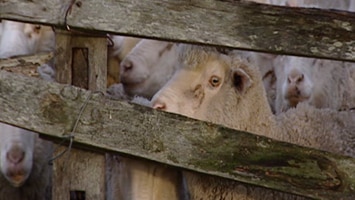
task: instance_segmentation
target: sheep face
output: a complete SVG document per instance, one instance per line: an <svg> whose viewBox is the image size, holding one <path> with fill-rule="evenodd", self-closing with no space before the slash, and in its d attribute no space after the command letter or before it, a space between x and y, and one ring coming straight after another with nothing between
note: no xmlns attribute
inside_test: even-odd
<svg viewBox="0 0 355 200"><path fill-rule="evenodd" d="M239 100L250 86L252 82L249 76L242 68L236 67L232 67L232 61L229 57L215 53L211 53L207 56L201 58L199 62L193 63L188 63L176 72L172 78L152 99L152 106L153 108L175 113L181 114L198 119L211 121L219 123L223 121L227 123L232 119L226 120L216 116L224 116L225 118L229 118L227 109L232 107L231 104L237 104Z"/></svg>
<svg viewBox="0 0 355 200"><path fill-rule="evenodd" d="M55 37L54 32L51 27L39 25L29 24L11 21L4 20L2 23L2 32L0 40L0 58L6 58L14 56L30 54L34 54L40 52L53 51L55 46Z"/></svg>
<svg viewBox="0 0 355 200"><path fill-rule="evenodd" d="M174 68L177 58L175 50L175 45L171 43L162 41L148 40L144 39L137 44L121 63L120 68L120 78L121 82L124 86L125 90L128 94L132 96L136 95L145 97L150 98L167 82L172 75L176 68Z"/></svg>
<svg viewBox="0 0 355 200"><path fill-rule="evenodd" d="M37 137L38 137L36 133L31 132L20 129L9 125L1 124L0 126L1 130L0 137L1 137L0 142L0 162L1 172L11 185L15 187L19 187L23 185L29 176L31 172L33 163L33 157L35 145L35 141Z"/></svg>
<svg viewBox="0 0 355 200"><path fill-rule="evenodd" d="M275 68L277 80L277 94L275 106L276 113L284 112L285 111L292 107L296 107L298 103L303 102L310 102L314 93L314 76L313 78L314 69L311 67L314 65L315 59L304 58L291 56L280 56L275 62Z"/></svg>
<svg viewBox="0 0 355 200"><path fill-rule="evenodd" d="M24 28L25 24L23 23L11 21L3 20L2 23L2 32L0 40L0 58L6 58L11 57L17 55L21 55L30 54L31 50L28 45L28 39L25 34L24 32Z"/></svg>
<svg viewBox="0 0 355 200"><path fill-rule="evenodd" d="M55 45L55 36L54 32L50 26L46 26L33 24L25 24L24 31L25 34L28 39L28 44L31 49L31 53L44 52L49 52L54 51Z"/></svg>
<svg viewBox="0 0 355 200"><path fill-rule="evenodd" d="M310 98L312 94L313 84L308 74L307 73L303 73L301 70L297 69L291 69L286 75L286 79L282 85L282 91L283 97L289 107L294 107L299 103L305 101L306 101Z"/></svg>

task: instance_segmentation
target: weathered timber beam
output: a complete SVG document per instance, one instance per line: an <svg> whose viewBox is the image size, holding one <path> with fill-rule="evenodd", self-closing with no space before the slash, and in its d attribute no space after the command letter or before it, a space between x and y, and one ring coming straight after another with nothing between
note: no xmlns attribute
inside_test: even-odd
<svg viewBox="0 0 355 200"><path fill-rule="evenodd" d="M20 56L4 59L0 59L0 68L1 70L5 70L11 72L20 73L31 76L35 77L39 77L39 75L37 69L40 66L49 62L53 59L53 55L54 56L52 52L48 53L42 53L34 55Z"/></svg>
<svg viewBox="0 0 355 200"><path fill-rule="evenodd" d="M67 22L70 27L87 31L102 31L126 35L130 35L182 42L239 48L272 53L296 55L355 61L355 13L307 8L296 8L282 7L235 1L201 0L119 0L114 1L108 0L101 1L91 0L80 1L76 0L67 18ZM10 0L1 0L0 5L0 18L4 18L49 24L64 28L64 17L71 0L42 0L32 1ZM30 9L21 9L28 6Z"/></svg>
<svg viewBox="0 0 355 200"><path fill-rule="evenodd" d="M34 55L20 56L4 59L0 59L0 69L14 68L17 67L25 67L30 65L34 65L39 66L48 63L51 59L52 61L54 54L51 52L47 52L49 53L41 53Z"/></svg>
<svg viewBox="0 0 355 200"><path fill-rule="evenodd" d="M35 131L52 140L60 140L64 134L68 134L72 129L78 117L80 109L85 103L86 105L75 131L75 146L89 148L100 152L104 151L144 158L166 164L260 186L313 198L332 199L355 199L355 159L276 141L267 138L236 130L230 129L178 115L154 110L150 108L124 102L107 99L100 93L92 92L67 85L47 82L37 79L14 74L4 71L0 71L0 121Z"/></svg>

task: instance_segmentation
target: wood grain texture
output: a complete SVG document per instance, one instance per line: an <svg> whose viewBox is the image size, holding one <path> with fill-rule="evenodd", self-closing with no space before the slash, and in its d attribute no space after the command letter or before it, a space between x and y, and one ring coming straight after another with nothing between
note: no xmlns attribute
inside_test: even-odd
<svg viewBox="0 0 355 200"><path fill-rule="evenodd" d="M57 80L63 83L70 84L83 88L92 90L105 91L106 87L106 81L107 49L106 38L90 37L86 35L80 35L66 31L56 31L56 56L55 64L57 72ZM77 191L81 191L85 193L85 199L90 200L104 200L106 197L106 171L105 155L103 154L75 149L71 149L70 153L58 159L54 162L53 193L54 199L63 200L71 200L70 192ZM64 148L60 148L57 154L64 150Z"/></svg>
<svg viewBox="0 0 355 200"><path fill-rule="evenodd" d="M305 8L295 8L271 6L238 1L204 0L109 0L100 1L92 0L80 1L76 0L67 19L68 25L73 29L78 29L88 32L105 32L181 42L239 48L272 53L296 55L355 61L355 13ZM65 28L64 21L66 11L70 4L71 0L39 0L33 1L11 0L1 0L0 5L0 18L5 18L26 21L39 22ZM27 6L31 9L20 9Z"/></svg>
<svg viewBox="0 0 355 200"><path fill-rule="evenodd" d="M70 153L65 154L64 156L56 160L55 160L53 168L54 171L53 176L53 184L52 186L53 196L52 200L70 200L70 191L81 191L85 192L85 200L105 200L105 160L103 155L93 152L76 149L71 149ZM63 152L67 147L61 147L57 149L56 154Z"/></svg>
<svg viewBox="0 0 355 200"><path fill-rule="evenodd" d="M80 108L88 101L75 132L75 147L101 152L109 152L153 161L242 182L309 197L327 199L355 199L355 159L331 154L282 142L240 131L230 129L174 114L162 112L138 105L108 99L100 93L94 93L71 86L48 82L0 71L0 104L2 108L0 115L0 121L42 133L44 137L57 141L64 135L71 131L78 116ZM288 165L281 163L294 163ZM268 161L266 166L264 160Z"/></svg>

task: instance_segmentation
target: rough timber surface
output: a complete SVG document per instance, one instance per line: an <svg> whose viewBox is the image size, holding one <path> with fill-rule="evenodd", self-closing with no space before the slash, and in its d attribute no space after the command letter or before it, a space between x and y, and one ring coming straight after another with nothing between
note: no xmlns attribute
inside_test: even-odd
<svg viewBox="0 0 355 200"><path fill-rule="evenodd" d="M93 90L98 90L105 91L106 87L106 71L107 61L107 49L106 38L93 38L72 33L68 31L60 31L56 30L56 58L55 63L57 76L56 80L61 83L71 84L77 87ZM54 200L70 200L74 199L99 200L103 200L106 198L105 169L106 166L104 154L100 154L93 152L85 151L73 148L65 158L58 159L53 165L53 172L54 176L53 183L53 192ZM84 191L83 198L75 198L68 194L77 191ZM59 150L63 151L63 148Z"/></svg>
<svg viewBox="0 0 355 200"><path fill-rule="evenodd" d="M25 75L36 77L40 77L39 76L37 69L40 66L47 63L51 60L53 59L53 53L41 53L39 54L33 55L21 56L4 59L0 59L0 69L3 70L16 73L21 73Z"/></svg>
<svg viewBox="0 0 355 200"><path fill-rule="evenodd" d="M162 112L138 105L108 99L98 92L92 92L71 86L48 82L7 72L1 70L0 77L0 121L38 132L49 139L58 140L64 135L71 131L78 117L80 108L87 103L75 132L75 147L87 148L91 150L101 152L105 151L142 158L178 167L239 181L280 191L287 192L313 198L330 199L355 199L355 159L314 150L276 141L244 132L230 129L209 123L198 121L174 114Z"/></svg>
<svg viewBox="0 0 355 200"><path fill-rule="evenodd" d="M355 61L355 13L307 8L296 8L272 6L246 2L222 0L108 0L99 1L95 0L76 1L70 0L36 0L32 1L14 0L0 0L0 18L4 18L43 23L65 28L64 23L65 13L71 2L74 2L67 18L67 24L73 29L80 29L84 31L101 31L126 35L145 37L182 42L204 44L227 47L232 47L272 53L298 55ZM25 7L30 9L20 9Z"/></svg>

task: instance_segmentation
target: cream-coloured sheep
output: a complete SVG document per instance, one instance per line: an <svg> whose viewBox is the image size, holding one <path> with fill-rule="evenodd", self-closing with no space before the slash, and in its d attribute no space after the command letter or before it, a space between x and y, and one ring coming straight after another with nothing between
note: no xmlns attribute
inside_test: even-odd
<svg viewBox="0 0 355 200"><path fill-rule="evenodd" d="M232 56L237 56L245 60L251 64L258 67L261 73L262 78L266 93L269 104L273 113L275 113L276 90L276 77L274 68L275 60L277 60L278 56L273 54L255 52L251 51L234 50L228 53Z"/></svg>
<svg viewBox="0 0 355 200"><path fill-rule="evenodd" d="M32 132L12 126L6 124L0 123L0 167L1 171L0 180L0 199L23 200L41 200L50 199L50 182L52 170L48 162L52 155L53 149L52 143L44 140L40 139L37 133Z"/></svg>
<svg viewBox="0 0 355 200"><path fill-rule="evenodd" d="M351 78L344 65L344 62L321 59L310 58L291 56L279 56L275 62L275 69L277 81L277 92L275 104L275 110L277 114L285 111L301 102L305 102L317 108L345 109L352 106L350 105L346 105L352 97L349 96L355 88L351 87L349 81Z"/></svg>
<svg viewBox="0 0 355 200"><path fill-rule="evenodd" d="M219 54L212 48L184 45L180 58L183 65L176 72L171 79L152 99L153 108L184 115L194 118L224 125L228 127L246 131L276 139L323 150L355 157L354 139L355 123L355 113L349 112L340 112L328 109L317 109L306 104L300 104L295 108L277 116L273 115L269 106L259 70L254 66L245 64L238 59ZM230 199L239 197L237 183L227 182L210 177L206 181L205 176L190 172L184 172L192 199Z"/></svg>

